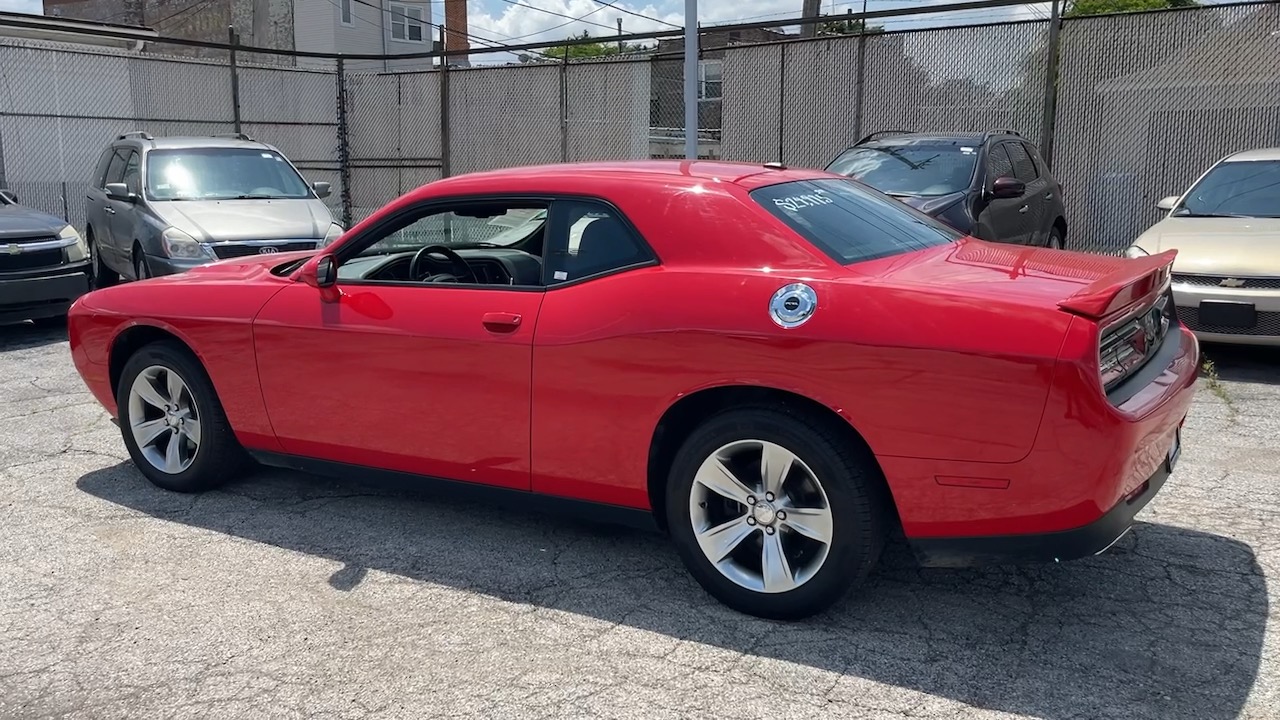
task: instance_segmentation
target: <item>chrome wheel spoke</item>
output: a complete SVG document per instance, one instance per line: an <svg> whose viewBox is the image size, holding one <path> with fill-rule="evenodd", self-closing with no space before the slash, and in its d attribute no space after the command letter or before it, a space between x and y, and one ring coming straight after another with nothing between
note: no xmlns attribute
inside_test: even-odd
<svg viewBox="0 0 1280 720"><path fill-rule="evenodd" d="M140 398L148 404L161 410L165 410L168 404L167 399L163 397L153 384L147 373L141 373L134 382L133 390Z"/></svg>
<svg viewBox="0 0 1280 720"><path fill-rule="evenodd" d="M166 374L166 382L170 402L175 406L179 405L185 385L177 373L169 370Z"/></svg>
<svg viewBox="0 0 1280 720"><path fill-rule="evenodd" d="M740 481L725 464L720 458L713 456L702 464L695 477L695 482L722 496L746 505L750 497L754 496L755 492Z"/></svg>
<svg viewBox="0 0 1280 720"><path fill-rule="evenodd" d="M132 426L135 440L139 447L145 447L153 443L163 434L171 429L164 418L154 420L141 422L135 422Z"/></svg>
<svg viewBox="0 0 1280 720"><path fill-rule="evenodd" d="M183 464L181 456L181 447L184 440L179 433L171 433L164 458L164 471L173 474L180 472L183 468Z"/></svg>
<svg viewBox="0 0 1280 720"><path fill-rule="evenodd" d="M195 445L200 444L201 434L201 427L199 422L191 419L185 419L180 427L183 434Z"/></svg>
<svg viewBox="0 0 1280 720"><path fill-rule="evenodd" d="M782 524L798 533L821 543L830 544L832 539L832 516L829 508L802 508L786 507L782 510L785 514L785 519L781 520Z"/></svg>
<svg viewBox="0 0 1280 720"><path fill-rule="evenodd" d="M762 574L765 591L773 593L786 591L796 587L796 581L781 541L782 535L777 533L765 534L763 541L761 562Z"/></svg>
<svg viewBox="0 0 1280 720"><path fill-rule="evenodd" d="M724 559L748 537L757 528L747 523L747 516L745 515L727 522L696 533L699 544L708 558L717 563Z"/></svg>
<svg viewBox="0 0 1280 720"><path fill-rule="evenodd" d="M761 460L760 464L762 479L762 485L765 491L772 493L776 496L781 496L783 484L791 470L796 456L786 449L774 443L764 442L761 449Z"/></svg>

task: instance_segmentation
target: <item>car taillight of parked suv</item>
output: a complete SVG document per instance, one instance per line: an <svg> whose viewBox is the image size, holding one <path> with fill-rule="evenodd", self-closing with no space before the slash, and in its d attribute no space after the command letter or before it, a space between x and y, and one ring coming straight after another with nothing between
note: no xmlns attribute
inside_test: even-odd
<svg viewBox="0 0 1280 720"><path fill-rule="evenodd" d="M255 254L317 249L337 239L343 231L321 199L331 194L329 182L307 183L291 162L276 148L243 135L157 138L140 131L121 134L104 150L97 165L86 200L86 236L98 285L107 286L122 278L137 279L177 273L218 260Z"/></svg>

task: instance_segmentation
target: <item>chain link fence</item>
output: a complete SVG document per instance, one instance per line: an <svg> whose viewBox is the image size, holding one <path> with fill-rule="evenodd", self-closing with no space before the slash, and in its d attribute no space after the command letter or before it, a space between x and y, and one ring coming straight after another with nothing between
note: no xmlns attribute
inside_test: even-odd
<svg viewBox="0 0 1280 720"><path fill-rule="evenodd" d="M1009 128L1042 145L1065 189L1071 248L1115 253L1158 218L1156 199L1180 192L1214 161L1233 151L1280 144L1280 3L1258 2L1167 11L1064 19L1055 34L1047 18L957 27L933 27L837 36L705 48L698 78L699 157L821 167L864 135L885 130L977 131ZM197 54L152 40L140 51L0 37L0 187L9 187L24 203L82 225L88 179L102 149L117 135L134 129L160 135L208 135L241 131L281 149L311 181L328 181L335 191L325 202L347 223L357 222L397 196L446 175L538 163L684 157L683 61L680 53L651 49L584 61L538 51L505 65L442 68L433 57L396 72L370 70L374 62L292 54L264 55L206 47Z"/></svg>

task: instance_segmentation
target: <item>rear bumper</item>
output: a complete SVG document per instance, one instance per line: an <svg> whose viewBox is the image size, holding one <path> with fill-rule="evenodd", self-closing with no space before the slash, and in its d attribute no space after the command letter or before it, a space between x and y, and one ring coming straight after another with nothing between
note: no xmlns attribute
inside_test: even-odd
<svg viewBox="0 0 1280 720"><path fill-rule="evenodd" d="M0 322L16 322L28 319L38 319L65 315L73 302L89 290L88 264L82 263L75 265L66 265L41 271L5 274L0 276Z"/></svg>
<svg viewBox="0 0 1280 720"><path fill-rule="evenodd" d="M948 538L929 538L913 540L910 544L920 564L927 567L963 567L996 564L1042 563L1072 560L1098 554L1109 548L1129 530L1137 513L1155 496L1172 472L1173 463L1167 460L1145 482L1137 493L1119 503L1096 521L1069 530L1033 534Z"/></svg>

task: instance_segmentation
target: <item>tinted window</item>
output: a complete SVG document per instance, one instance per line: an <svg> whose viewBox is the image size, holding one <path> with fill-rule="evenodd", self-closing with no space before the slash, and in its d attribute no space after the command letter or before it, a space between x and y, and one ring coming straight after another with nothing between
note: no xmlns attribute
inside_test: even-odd
<svg viewBox="0 0 1280 720"><path fill-rule="evenodd" d="M1014 172L1013 165L1005 149L1004 145L997 145L991 148L988 157L988 166L987 175L989 181L1006 176L1010 177L1014 176Z"/></svg>
<svg viewBox="0 0 1280 720"><path fill-rule="evenodd" d="M750 193L753 199L799 234L838 261L846 264L904 253L949 243L962 237L960 233L898 202L860 187L853 182L838 180L791 181L758 189Z"/></svg>
<svg viewBox="0 0 1280 720"><path fill-rule="evenodd" d="M565 200L554 203L552 207L550 231L548 236L550 283L570 281L597 274L650 261L653 257L647 246L619 216L615 210L605 205L591 201Z"/></svg>
<svg viewBox="0 0 1280 720"><path fill-rule="evenodd" d="M1020 143L1004 143L1003 146L1007 151L1012 162L1016 179L1028 184L1037 178L1034 165L1024 146Z"/></svg>
<svg viewBox="0 0 1280 720"><path fill-rule="evenodd" d="M545 222L546 207L537 203L516 203L462 208L457 211L438 211L421 217L387 234L365 250L363 254L381 254L419 249L431 245L443 245L453 247L474 247L481 244L509 246L535 234Z"/></svg>
<svg viewBox="0 0 1280 720"><path fill-rule="evenodd" d="M1035 179L1041 177L1044 171L1044 163L1037 150L1034 146L1023 142L1022 146L1028 155L1031 163Z"/></svg>
<svg viewBox="0 0 1280 720"><path fill-rule="evenodd" d="M1240 161L1219 164L1205 175L1190 192L1174 214L1184 216L1217 216L1280 217L1280 161Z"/></svg>
<svg viewBox="0 0 1280 720"><path fill-rule="evenodd" d="M150 151L147 160L147 193L153 199L214 199L221 200L244 199L297 199L310 197L310 189L288 162L277 153L265 149L225 148L199 148Z"/></svg>
<svg viewBox="0 0 1280 720"><path fill-rule="evenodd" d="M138 152L130 152L123 171L122 181L127 185L130 192L135 194L140 193L141 183L139 168L139 159Z"/></svg>
<svg viewBox="0 0 1280 720"><path fill-rule="evenodd" d="M113 152L106 175L105 184L122 182L125 163L125 156L128 150L120 149Z"/></svg>
<svg viewBox="0 0 1280 720"><path fill-rule="evenodd" d="M102 153L95 169L94 181L101 187L105 185L107 181L106 177L108 168L112 158L114 157L114 150L109 148Z"/></svg>
<svg viewBox="0 0 1280 720"><path fill-rule="evenodd" d="M941 196L970 188L977 154L977 147L956 142L921 143L917 142L903 143L878 142L871 143L848 150L827 167L829 172L854 178L885 193L921 196Z"/></svg>

